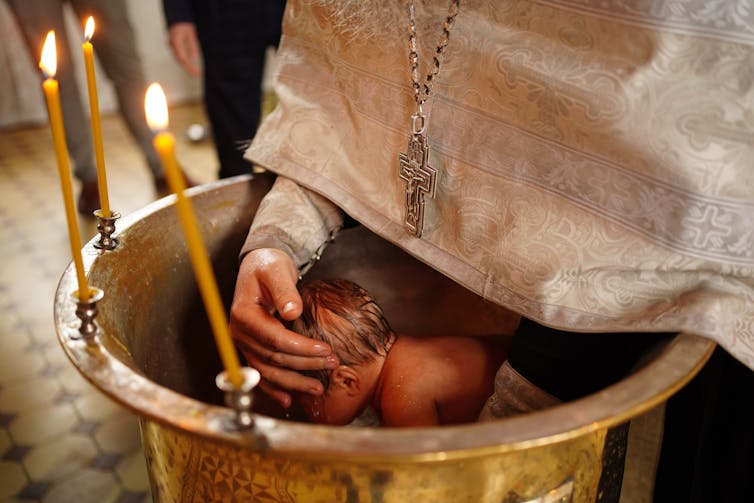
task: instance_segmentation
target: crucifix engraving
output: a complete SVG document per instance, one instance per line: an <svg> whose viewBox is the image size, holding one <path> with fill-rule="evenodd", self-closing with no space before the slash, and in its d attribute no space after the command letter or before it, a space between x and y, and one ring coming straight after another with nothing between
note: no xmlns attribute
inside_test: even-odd
<svg viewBox="0 0 754 503"><path fill-rule="evenodd" d="M406 153L399 154L400 177L406 184L405 203L406 207L404 224L408 232L417 237L421 237L423 226L425 194L434 199L435 193L437 171L428 165L429 149L426 136L414 133L409 140Z"/></svg>

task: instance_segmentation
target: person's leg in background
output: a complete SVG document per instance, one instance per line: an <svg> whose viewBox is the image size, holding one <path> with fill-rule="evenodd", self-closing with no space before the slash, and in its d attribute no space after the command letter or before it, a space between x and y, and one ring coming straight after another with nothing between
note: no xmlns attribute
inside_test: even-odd
<svg viewBox="0 0 754 503"><path fill-rule="evenodd" d="M256 132L261 113L261 86L265 60L266 48L277 43L284 4L278 0L265 2L247 2L243 0L225 0L214 2L198 2L196 17L197 29L202 49L204 65L204 90L206 110L209 118L220 164L219 177L223 178L251 172L252 164L243 158L244 147Z"/></svg>
<svg viewBox="0 0 754 503"><path fill-rule="evenodd" d="M78 202L78 210L82 215L89 216L100 207L89 121L84 109L82 99L79 91L71 58L70 45L64 27L62 2L58 0L8 0L8 4L14 13L23 33L36 67L46 35L49 30L55 30L57 55L57 70L56 77L60 86L60 98L65 128L65 134L69 152L74 164L74 175L83 183Z"/></svg>
<svg viewBox="0 0 754 503"><path fill-rule="evenodd" d="M71 0L74 9L80 17L91 15L95 17L96 27L92 42L96 48L96 56L107 76L113 83L118 101L119 111L124 119L128 129L142 152L155 182L155 188L159 194L166 189L160 161L152 145L152 133L147 124L144 109L144 96L147 86L141 58L137 48L134 31L128 13L126 2L122 0Z"/></svg>

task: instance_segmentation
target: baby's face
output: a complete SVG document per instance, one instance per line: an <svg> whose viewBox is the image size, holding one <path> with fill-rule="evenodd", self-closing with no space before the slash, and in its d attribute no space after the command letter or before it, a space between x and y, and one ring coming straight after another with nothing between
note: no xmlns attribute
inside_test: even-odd
<svg viewBox="0 0 754 503"><path fill-rule="evenodd" d="M305 393L298 394L297 398L309 420L315 423L333 425L346 425L353 421L361 412L361 408L360 404L352 399L346 393L339 391L335 386L330 386L323 395L316 397Z"/></svg>

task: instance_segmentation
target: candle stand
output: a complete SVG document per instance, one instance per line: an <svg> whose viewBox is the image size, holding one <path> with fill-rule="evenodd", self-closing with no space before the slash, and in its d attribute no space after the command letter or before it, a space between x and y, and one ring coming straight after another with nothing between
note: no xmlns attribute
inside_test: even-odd
<svg viewBox="0 0 754 503"><path fill-rule="evenodd" d="M80 337L76 336L70 337L73 339L83 338L87 343L93 343L98 332L98 328L95 322L95 318L98 313L97 303L104 297L104 293L101 289L89 286L91 294L87 300L83 301L79 299L78 291L74 291L71 295L77 306L75 313L77 317L81 320L81 324L79 328Z"/></svg>
<svg viewBox="0 0 754 503"><path fill-rule="evenodd" d="M216 376L216 386L225 393L225 405L235 411L235 426L237 429L244 430L252 428L254 424L253 417L251 411L253 404L253 390L258 384L261 377L259 372L255 369L248 367L241 367L241 372L243 381L240 387L236 388L229 380L227 371L223 371Z"/></svg>
<svg viewBox="0 0 754 503"><path fill-rule="evenodd" d="M120 213L113 211L110 217L105 217L102 209L99 209L93 212L98 221L97 228L100 234L100 239L93 244L96 248L104 250L112 250L118 245L118 240L111 237L115 230L115 221L121 217Z"/></svg>

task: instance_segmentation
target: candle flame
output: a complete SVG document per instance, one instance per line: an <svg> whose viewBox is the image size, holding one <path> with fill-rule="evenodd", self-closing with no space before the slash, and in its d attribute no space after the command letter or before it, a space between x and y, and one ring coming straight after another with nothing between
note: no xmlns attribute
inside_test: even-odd
<svg viewBox="0 0 754 503"><path fill-rule="evenodd" d="M85 39L87 42L91 41L94 31L94 20L92 16L88 16L85 26Z"/></svg>
<svg viewBox="0 0 754 503"><path fill-rule="evenodd" d="M46 37L41 56L39 66L47 78L53 78L56 73L57 62L56 53L55 35L54 30L50 30Z"/></svg>
<svg viewBox="0 0 754 503"><path fill-rule="evenodd" d="M152 83L147 90L145 98L145 110L147 122L150 128L154 132L161 131L167 129L169 121L167 103L165 95L159 83Z"/></svg>

